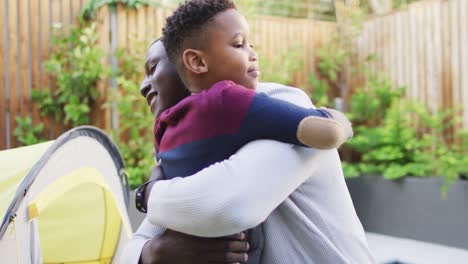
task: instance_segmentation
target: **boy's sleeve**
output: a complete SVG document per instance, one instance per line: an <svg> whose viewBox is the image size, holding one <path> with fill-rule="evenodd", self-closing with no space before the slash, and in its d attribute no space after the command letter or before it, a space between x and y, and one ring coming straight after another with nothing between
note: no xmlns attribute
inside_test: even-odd
<svg viewBox="0 0 468 264"><path fill-rule="evenodd" d="M286 143L322 149L331 149L339 147L346 139L352 130L346 126L349 121L339 118L342 114L335 110L322 108L316 109L312 107L302 107L289 102L272 97L262 93L256 93L252 90L248 89L230 82L230 85L221 86L222 89L215 91L221 93L216 97L221 103L217 112L220 116L213 120L213 127L222 122L224 127L234 126L230 132L238 138L239 147L254 140L263 139L270 139L280 141Z"/></svg>

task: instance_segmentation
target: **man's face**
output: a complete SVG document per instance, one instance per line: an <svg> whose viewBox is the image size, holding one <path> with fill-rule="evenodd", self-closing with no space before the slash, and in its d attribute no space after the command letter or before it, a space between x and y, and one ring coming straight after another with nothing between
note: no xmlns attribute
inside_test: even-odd
<svg viewBox="0 0 468 264"><path fill-rule="evenodd" d="M213 83L224 80L230 80L251 89L255 89L257 84L260 72L258 66L257 55L252 48L249 38L249 26L245 18L235 9L229 9L215 16L213 21L208 31L209 39L208 47L203 51L206 62L208 66L208 73L210 77L210 81Z"/></svg>
<svg viewBox="0 0 468 264"><path fill-rule="evenodd" d="M145 78L142 83L140 88L140 92L143 97L145 97L152 113L157 117L166 109L176 104L190 94L182 82L178 75L174 65L169 61L164 47L162 41L157 41L148 49L145 67Z"/></svg>

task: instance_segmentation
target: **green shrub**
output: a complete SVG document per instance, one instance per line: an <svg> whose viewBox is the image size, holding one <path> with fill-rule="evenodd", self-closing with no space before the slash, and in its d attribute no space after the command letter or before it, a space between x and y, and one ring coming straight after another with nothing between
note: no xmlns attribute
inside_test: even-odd
<svg viewBox="0 0 468 264"><path fill-rule="evenodd" d="M348 176L355 176L359 174L378 174L390 179L395 179L407 176L426 177L445 177L445 184L442 190L445 194L448 186L462 174L468 172L468 162L463 141L460 145L447 143L451 138L445 133L449 128L460 121L456 114L456 109L444 109L434 113L424 104L406 99L402 89L394 89L390 86L384 85L380 82L369 82L367 89L359 89L351 99L351 119L355 124L355 136L346 144L360 155L359 162L354 164L347 163L344 167ZM461 136L467 132L461 132Z"/></svg>
<svg viewBox="0 0 468 264"><path fill-rule="evenodd" d="M365 62L351 69L352 73L363 78L363 83L360 87L356 87L348 102L349 110L346 114L353 123L354 136L344 147L341 152L347 152L349 160L343 161L343 169L346 177L356 177L363 174L373 174L382 175L388 179L396 179L407 176L424 177L442 177L446 180L441 192L446 193L448 186L462 175L468 173L468 131L461 131L457 137L461 139L459 144L452 144L453 138L447 133L452 126L461 123L456 109L441 109L436 112L432 112L429 107L421 103L407 99L405 95L405 87L396 87L383 73L373 74L367 66L369 62L375 59L376 55L370 55ZM309 80L313 90L312 99L317 106L324 106L333 107L330 97L339 87L344 64L344 56L352 56L351 52L347 51L334 40L317 51L318 69L318 74L311 74Z"/></svg>
<svg viewBox="0 0 468 264"><path fill-rule="evenodd" d="M105 58L105 53L97 42L98 38L95 24L83 24L78 27L72 28L68 34L59 33L61 26L58 24L53 27L54 33L52 40L53 49L49 59L45 61L43 65L47 73L52 77L56 87L53 92L43 89L42 92L36 89L32 91L32 100L38 103L40 114L43 117L50 117L63 124L68 128L82 125L89 124L91 109L99 95L97 86L99 81L109 76L110 71L103 65L103 58ZM44 128L43 122L34 127L30 118L17 118L18 126L13 133L20 143L28 145L37 143L44 139L40 137ZM32 128L28 132L28 126Z"/></svg>
<svg viewBox="0 0 468 264"><path fill-rule="evenodd" d="M33 125L31 117L20 117L16 117L17 127L14 129L13 134L18 141L21 146L26 146L36 144L46 140L41 136L43 132L44 128L44 124L40 123L37 125Z"/></svg>
<svg viewBox="0 0 468 264"><path fill-rule="evenodd" d="M116 55L119 62L119 69L116 75L119 88L111 94L108 106L115 101L120 117L119 128L112 130L112 136L118 147L122 155L126 165L126 169L129 175L129 182L132 188L142 184L150 175L150 168L155 165L154 159L153 126L155 120L153 115L150 111L146 101L140 94L139 89L139 85L142 80L142 66L144 65L145 51L146 46L142 43L135 43L129 48L117 50Z"/></svg>

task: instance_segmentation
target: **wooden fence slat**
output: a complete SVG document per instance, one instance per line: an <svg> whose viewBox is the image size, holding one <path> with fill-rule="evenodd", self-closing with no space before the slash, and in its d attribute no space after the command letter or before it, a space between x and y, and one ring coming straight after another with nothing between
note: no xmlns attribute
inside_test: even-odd
<svg viewBox="0 0 468 264"><path fill-rule="evenodd" d="M28 57L30 54L30 48L28 47L28 43L30 40L28 34L28 24L30 18L28 14L28 1L18 1L19 21L19 32L20 50L18 55L20 56L20 78L20 115L23 117L30 116L30 107L31 103L30 99L29 88L30 83L28 82L30 68L28 64Z"/></svg>
<svg viewBox="0 0 468 264"><path fill-rule="evenodd" d="M64 0L62 1L61 10L61 23L63 26L63 33L64 35L68 35L71 31L73 24L74 23L70 21L73 15L71 12L71 1L69 0Z"/></svg>
<svg viewBox="0 0 468 264"><path fill-rule="evenodd" d="M117 7L117 41L118 43L117 47L120 48L125 48L127 45L128 36L127 29L127 12L125 8L126 7L121 4L120 3Z"/></svg>
<svg viewBox="0 0 468 264"><path fill-rule="evenodd" d="M423 18L424 18L423 22L424 28L423 34L424 50L425 61L422 65L425 73L425 79L426 83L425 90L426 97L424 102L432 109L433 109L435 97L434 92L436 83L434 79L435 74L434 67L434 60L435 52L433 38L434 20L431 15L432 3L425 6L424 14Z"/></svg>
<svg viewBox="0 0 468 264"><path fill-rule="evenodd" d="M146 20L146 35L144 44L146 48L154 39L155 33L155 27L154 23L155 19L154 17L154 13L151 7L147 6L146 8L145 6Z"/></svg>
<svg viewBox="0 0 468 264"><path fill-rule="evenodd" d="M75 0L70 0L71 4L71 12L73 15L71 17L72 21L74 24L78 22L78 15L80 14L81 10L80 2Z"/></svg>
<svg viewBox="0 0 468 264"><path fill-rule="evenodd" d="M130 41L134 41L136 38L137 40L137 30L136 32L137 26L137 20L136 11L133 9L129 9L131 10L127 10L127 25L128 41L128 45L132 45L132 42Z"/></svg>
<svg viewBox="0 0 468 264"><path fill-rule="evenodd" d="M411 80L409 89L408 93L409 97L413 99L417 99L418 95L418 89L420 89L418 75L419 70L418 55L418 34L417 13L417 9L412 6L409 9L409 17L410 27L409 36L411 40L410 45L410 57L411 57L409 65L410 65L409 69L411 73Z"/></svg>
<svg viewBox="0 0 468 264"><path fill-rule="evenodd" d="M370 27L368 22L364 22L363 25L362 30L359 36L360 40L358 46L356 47L357 53L357 57L358 63L363 62L365 62L370 53L370 49L369 32ZM356 86L352 87L352 92L356 91L359 88L361 88L361 86L366 77L361 75L362 76L355 76L359 78L356 83ZM370 67L370 63L366 63L365 67Z"/></svg>
<svg viewBox="0 0 468 264"><path fill-rule="evenodd" d="M401 35L402 47L400 51L402 54L402 63L401 68L403 75L403 82L399 85L404 85L408 89L411 82L411 69L413 68L411 64L411 58L410 49L411 45L410 42L409 19L409 14L407 10L403 12L402 20L400 21Z"/></svg>
<svg viewBox="0 0 468 264"><path fill-rule="evenodd" d="M451 89L452 85L451 72L451 67L450 52L451 48L450 21L450 14L449 5L448 1L442 2L441 15L441 23L442 53L442 64L441 69L442 73L442 100L441 109L448 109L453 107L452 100L452 96ZM445 131L446 138L449 143L453 143L454 129L450 128Z"/></svg>
<svg viewBox="0 0 468 264"><path fill-rule="evenodd" d="M387 70L389 74L391 80L395 83L397 83L396 73L395 68L397 65L395 47L396 43L395 38L395 24L394 22L396 18L396 14L388 16L386 18L387 31L386 42L388 52L387 53L388 58L387 59Z"/></svg>
<svg viewBox="0 0 468 264"><path fill-rule="evenodd" d="M462 28L459 24L461 20L459 15L460 3L459 1L449 1L450 18L451 40L451 66L452 92L453 103L452 101L454 107L460 107L460 88L461 82L460 82L462 74L460 67L460 59L459 55L461 51L460 41L460 37L459 33ZM454 133L458 130L459 126L456 126Z"/></svg>
<svg viewBox="0 0 468 264"><path fill-rule="evenodd" d="M39 74L40 64L40 50L39 42L40 38L40 12L39 1L32 0L30 3L30 22L29 26L31 35L30 43L31 61L31 86L32 90L38 90L40 86ZM41 120L39 111L39 107L37 103L31 100L32 108L32 120L34 125L40 124Z"/></svg>
<svg viewBox="0 0 468 264"><path fill-rule="evenodd" d="M463 69L464 74L461 75L461 82L460 89L461 99L461 103L463 107L463 128L468 130L468 74L465 73L468 68L468 32L467 28L468 22L468 2L465 0L460 2L460 34L460 47L464 47L461 50L461 55L460 57L462 61L461 65L461 69Z"/></svg>
<svg viewBox="0 0 468 264"><path fill-rule="evenodd" d="M155 24L156 32L155 39L160 37L162 34L162 28L164 27L165 23L165 16L164 18L162 9L158 8L156 9L155 10L155 20L156 26Z"/></svg>
<svg viewBox="0 0 468 264"><path fill-rule="evenodd" d="M367 28L366 26L367 31L366 36L367 34L366 42L367 40L367 45L366 45L368 48L367 56L375 54L375 37L374 30L375 22L373 21L368 21L367 24ZM376 72L376 64L375 60L373 60L369 62L369 70L372 72Z"/></svg>
<svg viewBox="0 0 468 264"><path fill-rule="evenodd" d="M452 107L452 99L450 91L452 86L450 72L451 71L450 56L451 43L450 34L450 16L448 2L442 2L441 16L441 20L442 26L441 24L442 50L443 54L442 55L442 77L443 83L442 88L443 86L442 95L443 99L442 108L446 109Z"/></svg>
<svg viewBox="0 0 468 264"><path fill-rule="evenodd" d="M146 31L146 18L144 10L146 10L143 8L138 9L140 10L136 10L137 22L136 26L137 32L137 40L140 42L146 41L145 40L147 36Z"/></svg>
<svg viewBox="0 0 468 264"><path fill-rule="evenodd" d="M65 26L62 22L63 17L62 10L63 7L62 4L63 1L59 0L53 0L52 9L52 26L55 25L60 25L60 28L57 33L60 36L64 36L65 32ZM54 120L53 118L52 122L53 126L52 137L54 139L58 137L62 133L64 124L61 120ZM57 80L53 76L51 86L53 91L55 92L58 88L57 84ZM57 47L53 47L51 42L49 44L52 50L56 52L58 49Z"/></svg>
<svg viewBox="0 0 468 264"><path fill-rule="evenodd" d="M5 66L6 62L6 57L9 54L6 54L6 50L5 45L8 40L9 39L5 37L7 21L6 22L7 16L5 6L6 2L2 2L0 5L0 150L6 149L6 136L7 132L6 121L6 109L7 105L6 98L6 88L7 90L6 83L6 68Z"/></svg>
<svg viewBox="0 0 468 264"><path fill-rule="evenodd" d="M435 85L436 89L434 92L437 98L436 105L434 109L437 111L443 107L443 92L442 94L443 88L443 74L442 63L443 57L442 30L442 15L441 17L442 3L438 0L434 5L432 12L433 18L430 20L433 20L435 28L434 29L433 40L434 38L434 51L436 56L434 57L435 61L434 68L435 66L435 73L436 75L434 79L436 83Z"/></svg>
<svg viewBox="0 0 468 264"><path fill-rule="evenodd" d="M417 9L417 25L420 30L417 34L418 44L417 55L418 53L417 69L418 67L418 78L420 86L418 88L418 95L417 99L422 102L426 102L426 92L427 88L426 77L426 70L425 72L426 67L425 52L426 44L424 40L425 38L426 25L425 20L425 14L426 10L422 7Z"/></svg>
<svg viewBox="0 0 468 264"><path fill-rule="evenodd" d="M405 84L404 77L404 72L406 68L404 61L404 52L403 45L404 39L403 34L404 36L404 30L402 24L404 18L405 12L402 12L397 14L395 18L394 24L394 29L395 35L394 33L395 47L395 57L396 65L394 65L396 74L396 78L395 79L398 86L401 86Z"/></svg>
<svg viewBox="0 0 468 264"><path fill-rule="evenodd" d="M41 66L39 70L39 81L41 85L40 90L42 93L51 91L50 79L49 75L45 69L44 64L49 58L50 50L51 21L51 12L50 3L46 4L47 2L40 6L40 28L41 34L39 43L40 47L39 49L41 54L39 62ZM43 119L44 125L44 136L48 139L52 138L52 126L51 118L46 117Z"/></svg>
<svg viewBox="0 0 468 264"><path fill-rule="evenodd" d="M92 111L94 119L93 124L105 130L110 131L110 111L108 107L104 108L103 106L107 100L108 94L107 84L109 83L107 79L99 81L98 86L99 96L94 105ZM109 37L110 33L110 29L109 14L110 14L109 7L104 7L99 10L97 17L98 17L98 21L97 28L100 33L98 41L102 49L106 52L110 51L110 41ZM107 52L106 54L103 59L103 64L108 65L109 61L109 54Z"/></svg>
<svg viewBox="0 0 468 264"><path fill-rule="evenodd" d="M383 36L384 32L383 19L379 18L377 19L376 20L376 27L374 33L376 36L376 53L378 54L377 61L377 72L382 72L384 67L383 63L385 54L384 55L383 48Z"/></svg>
<svg viewBox="0 0 468 264"><path fill-rule="evenodd" d="M15 119L19 112L18 89L20 84L18 82L18 43L18 35L17 31L18 27L18 12L18 2L13 0L8 0L9 2L8 6L9 10L9 22L8 26L9 38L9 65L10 71L9 75L10 85L9 89L10 93L10 130L11 134L10 138L11 146L13 147L17 146L17 142L13 134L14 129L17 127L17 123Z"/></svg>

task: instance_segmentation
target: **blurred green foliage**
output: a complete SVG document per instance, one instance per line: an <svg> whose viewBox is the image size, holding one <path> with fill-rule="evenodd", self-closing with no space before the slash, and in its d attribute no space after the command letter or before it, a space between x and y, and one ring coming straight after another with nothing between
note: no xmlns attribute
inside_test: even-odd
<svg viewBox="0 0 468 264"><path fill-rule="evenodd" d="M73 28L69 34L64 36L57 31L54 35L52 43L54 47L53 52L48 61L44 63L45 70L56 80L56 88L54 92L33 90L33 100L39 103L41 115L46 116L54 116L56 121L63 121L65 125L68 125L73 127L89 123L89 115L92 107L99 95L97 86L99 81L109 76L110 70L104 66L102 59L105 58L105 53L98 43L98 36L96 30L96 26L94 23L81 27Z"/></svg>
<svg viewBox="0 0 468 264"><path fill-rule="evenodd" d="M353 88L354 92L349 101L349 110L346 114L353 123L355 135L346 145L353 153L353 162L343 162L343 168L346 177L356 177L363 174L377 174L389 179L396 179L407 176L424 177L445 177L445 183L442 189L442 193L446 193L448 186L462 175L468 173L468 131L461 131L456 137L460 140L460 144L451 144L455 139L449 129L460 123L459 109L439 109L433 113L431 107L416 101L407 99L405 93L405 87L396 87L390 79L383 73L374 73L369 70L367 64L375 59L376 55L371 55L366 62L353 68L352 73L362 76L364 80L360 86ZM314 88L313 100L319 106L333 107L329 92L336 84L344 65L343 54L349 54L343 47L333 42L317 51L319 74L311 74L310 83Z"/></svg>
<svg viewBox="0 0 468 264"><path fill-rule="evenodd" d="M140 8L144 6L150 5L155 6L160 6L159 1L151 0L89 0L80 13L79 18L82 21L90 21L96 18L97 11L104 6L109 6L111 9L116 8L117 4L123 4L127 8Z"/></svg>
<svg viewBox="0 0 468 264"><path fill-rule="evenodd" d="M260 67L262 73L261 78L263 81L280 83L286 85L293 85L294 76L297 72L301 72L304 68L304 60L301 54L303 48L299 45L293 45L291 48L275 54L274 56L265 56L261 48L258 52Z"/></svg>
<svg viewBox="0 0 468 264"><path fill-rule="evenodd" d="M45 141L42 135L44 129L44 125L45 124L41 123L37 125L33 125L32 119L28 116L23 118L24 117L16 117L17 127L14 129L13 134L18 141L21 146L26 146L36 144Z"/></svg>
<svg viewBox="0 0 468 264"><path fill-rule="evenodd" d="M116 75L118 88L112 92L107 105L116 104L120 117L118 128L112 131L112 138L117 145L125 162L127 173L128 171L130 187L134 188L146 181L150 175L150 170L155 164L154 158L153 127L155 119L149 108L145 99L140 95L139 88L142 78L145 53L147 47L146 43L137 42L129 46L129 47L117 50L116 55L119 62L119 66Z"/></svg>
<svg viewBox="0 0 468 264"><path fill-rule="evenodd" d="M36 89L32 90L32 99L39 104L40 115L52 117L55 121L63 123L67 127L74 127L87 124L89 123L91 109L99 95L97 86L99 81L109 76L110 70L104 66L102 59L105 58L105 53L98 43L98 37L95 24L84 24L79 27L73 27L67 35L60 31L62 25L58 24L54 25L54 32L52 40L53 49L49 59L43 63L45 69L55 81L56 87L53 92L45 89L41 91ZM29 117L17 117L18 129L14 131L14 134L21 144L27 144L40 141L42 131L44 127L43 123L34 126Z"/></svg>

